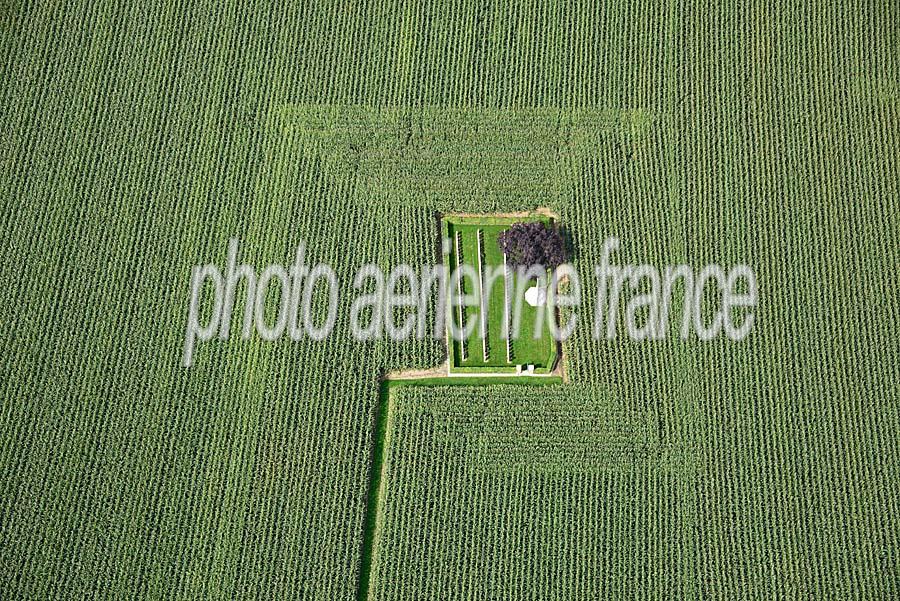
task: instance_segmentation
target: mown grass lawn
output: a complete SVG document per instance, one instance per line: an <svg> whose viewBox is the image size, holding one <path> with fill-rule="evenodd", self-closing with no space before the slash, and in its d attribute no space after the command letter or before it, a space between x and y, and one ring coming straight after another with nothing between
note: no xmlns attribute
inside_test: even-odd
<svg viewBox="0 0 900 601"><path fill-rule="evenodd" d="M503 253L497 242L498 236L513 223L539 217L500 219L487 217L483 218L455 218L446 220L445 231L451 241L451 251L448 257L450 274L460 264L470 265L482 281L463 280L463 291L487 296L485 320L482 326L481 303L461 309L450 307L455 324L460 327L460 312L467 324L474 320L475 324L466 341L466 353L461 341L452 341L451 366L455 368L491 368L495 371L515 370L516 366L534 365L536 369L551 370L556 357L555 342L551 336L546 315L540 315L544 308L531 306L525 302L517 303L517 297L538 281L524 285L512 267L508 283L505 276L495 279L486 287L488 272L504 265ZM518 335L514 336L508 353L506 338L507 328L512 328L516 305L520 305ZM451 297L458 293L456 282L451 280ZM479 231L482 240L479 246ZM460 250L462 261L457 255ZM487 334L483 337L482 327Z"/></svg>

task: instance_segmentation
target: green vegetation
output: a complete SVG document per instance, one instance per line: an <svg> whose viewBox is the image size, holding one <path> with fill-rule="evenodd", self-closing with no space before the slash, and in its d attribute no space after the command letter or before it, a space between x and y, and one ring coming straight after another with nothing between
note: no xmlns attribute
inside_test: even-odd
<svg viewBox="0 0 900 601"><path fill-rule="evenodd" d="M372 567L371 599L491 597L498 589L510 598L526 598L532 589L576 600L625 595L636 586L651 597L682 594L686 587L670 563L681 554L697 555L691 533L697 524L678 518L681 509L696 501L690 494L686 498L670 497L672 489L695 470L689 453L660 439L655 409L624 412L609 391L599 386L485 386L477 388L441 387L405 387L393 390L382 481L382 509Z"/></svg>
<svg viewBox="0 0 900 601"><path fill-rule="evenodd" d="M514 268L506 270L502 251L497 242L498 235L513 223L526 220L548 220L539 216L516 218L451 217L444 217L443 233L450 242L450 253L444 258L450 274L464 265L470 266L473 277L460 277L458 281L451 282L451 297L472 294L477 300L476 306L449 306L448 310L457 328L463 330L466 324L470 324L471 333L465 341L452 340L451 370L462 368L469 372L484 371L500 372L533 365L536 373L548 373L554 366L557 354L556 344L551 336L545 308L532 306L516 297L538 282L523 281ZM519 336L508 336L513 331L517 302L519 306ZM488 275L496 271L501 276L495 279ZM485 282L490 282L490 289L483 289ZM482 313L482 302L486 310Z"/></svg>
<svg viewBox="0 0 900 601"><path fill-rule="evenodd" d="M507 378L501 377L440 377L382 381L379 392L379 402L376 415L370 477L367 499L359 582L357 599L361 601L369 598L372 593L371 569L374 550L383 547L385 543L381 539L385 513L395 511L394 507L386 508L384 504L383 482L386 474L384 459L386 452L390 452L389 443L394 427L394 407L393 398L398 389L410 387L439 387L443 389L450 387L471 387L488 386L501 390L507 386L544 386L561 384L561 379L557 377L541 378L521 376Z"/></svg>
<svg viewBox="0 0 900 601"><path fill-rule="evenodd" d="M402 388L384 459L384 526L371 572L372 599L900 599L900 456L899 205L898 4L891 0L849 3L639 2L578 3L366 2L350 11L345 3L149 3L7 3L1 12L0 211L0 586L5 598L249 598L349 601L359 592L380 373L439 365L446 356L441 340L355 342L348 333L349 295L342 293L336 332L324 342L241 340L200 345L189 371L180 365L192 265L224 262L228 238L238 236L248 264L287 263L302 238L310 258L333 266L345 289L362 263L424 265L440 261L438 214L553 210L570 230L583 282L591 282L604 236L622 238L618 260L654 264L750 263L760 278L760 301L753 333L743 342L595 340L590 336L595 289L585 285L579 329L563 350L569 384L538 389L502 387Z"/></svg>

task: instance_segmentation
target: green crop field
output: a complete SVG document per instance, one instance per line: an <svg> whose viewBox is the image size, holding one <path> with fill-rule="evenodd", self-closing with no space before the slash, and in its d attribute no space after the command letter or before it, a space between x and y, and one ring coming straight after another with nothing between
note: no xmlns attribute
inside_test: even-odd
<svg viewBox="0 0 900 601"><path fill-rule="evenodd" d="M895 0L784 2L475 2L85 2L4 2L0 22L0 599L250 598L334 601L408 599L900 599L900 67L900 5ZM568 232L581 281L579 326L559 354L565 378L543 377L539 386L462 372L458 378L431 379L455 352L440 338L353 338L354 276L363 265L415 267L442 263L442 215L532 212L548 208ZM681 338L676 318L664 340L632 341L621 326L615 339L594 338L595 271L608 236L621 239L616 264L752 266L760 288L752 332L742 340ZM195 266L224 266L234 237L247 266L289 265L302 239L308 262L328 264L340 283L334 331L322 340L240 334L249 285L238 285L230 337L198 340L190 368L183 363ZM327 297L310 297L314 316L327 315ZM206 286L200 322L215 312ZM278 312L275 297L265 297L265 316ZM420 317L430 327L438 320L433 307Z"/></svg>
<svg viewBox="0 0 900 601"><path fill-rule="evenodd" d="M382 496L383 513L373 555L372 599L493 597L528 598L534 595L572 599L591 599L630 596L636 588L647 598L689 595L692 576L672 567L695 560L698 551L692 532L698 523L689 506L696 501L691 490L678 484L691 478L694 466L684 447L660 439L653 407L639 412L624 412L603 387L573 385L548 387L486 386L478 389L405 387L392 391Z"/></svg>

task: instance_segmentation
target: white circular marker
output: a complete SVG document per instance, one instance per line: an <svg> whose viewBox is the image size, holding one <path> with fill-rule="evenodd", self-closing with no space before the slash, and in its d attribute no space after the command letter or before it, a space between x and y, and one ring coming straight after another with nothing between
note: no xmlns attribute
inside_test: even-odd
<svg viewBox="0 0 900 601"><path fill-rule="evenodd" d="M528 304L533 307L540 306L544 306L546 303L547 295L545 289L537 287L531 287L525 291L525 299Z"/></svg>

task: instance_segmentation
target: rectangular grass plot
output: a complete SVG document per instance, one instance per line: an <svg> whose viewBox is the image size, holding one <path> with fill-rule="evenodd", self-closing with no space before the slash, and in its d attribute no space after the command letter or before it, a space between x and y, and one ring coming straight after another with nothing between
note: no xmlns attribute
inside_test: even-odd
<svg viewBox="0 0 900 601"><path fill-rule="evenodd" d="M517 271L509 267L498 242L498 236L512 224L525 221L552 221L547 216L535 214L520 216L499 216L493 215L471 216L448 215L443 218L443 236L450 241L445 263L450 277L448 303L449 322L448 339L451 373L514 373L528 370L532 365L535 373L549 373L554 367L558 357L557 345L550 333L545 307L530 305L524 298L524 292L531 286L548 285L537 281L520 281ZM465 335L454 336L453 329Z"/></svg>

